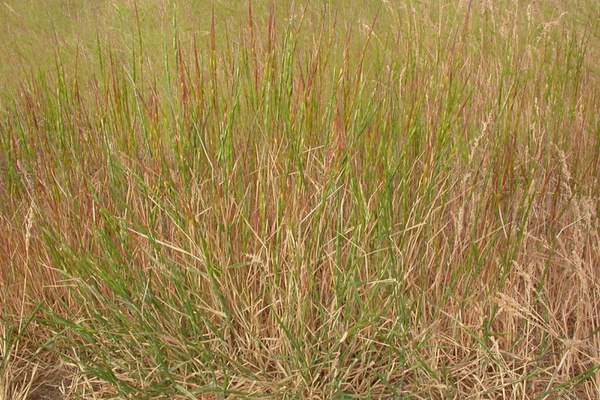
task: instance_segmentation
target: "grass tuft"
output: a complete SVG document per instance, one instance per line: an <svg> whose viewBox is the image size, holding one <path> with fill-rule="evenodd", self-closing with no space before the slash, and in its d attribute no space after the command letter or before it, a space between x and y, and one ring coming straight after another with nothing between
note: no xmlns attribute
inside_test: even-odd
<svg viewBox="0 0 600 400"><path fill-rule="evenodd" d="M29 0L0 3L0 8L0 110L0 400L57 398L124 399L302 398L313 399L595 399L600 398L600 95L600 7L592 0L522 2L509 0L490 2L333 1L321 2L52 1L46 7Z"/></svg>

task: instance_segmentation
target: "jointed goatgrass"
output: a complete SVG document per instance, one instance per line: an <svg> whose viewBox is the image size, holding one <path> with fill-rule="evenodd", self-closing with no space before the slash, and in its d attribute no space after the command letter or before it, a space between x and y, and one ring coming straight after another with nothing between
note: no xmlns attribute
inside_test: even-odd
<svg viewBox="0 0 600 400"><path fill-rule="evenodd" d="M31 1L9 1L1 4L3 77L0 105L0 192L1 318L0 399L81 398L199 398L600 399L600 224L600 68L600 6L592 0L523 2L509 1L232 2L72 1L53 0L44 5Z"/></svg>

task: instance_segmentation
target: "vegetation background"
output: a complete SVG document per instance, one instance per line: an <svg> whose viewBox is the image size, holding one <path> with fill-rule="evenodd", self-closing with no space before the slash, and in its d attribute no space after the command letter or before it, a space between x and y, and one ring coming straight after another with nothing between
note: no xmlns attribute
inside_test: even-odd
<svg viewBox="0 0 600 400"><path fill-rule="evenodd" d="M197 399L201 398L600 399L600 2L593 0L398 1L386 0L302 1L2 0L0 12L0 399Z"/></svg>

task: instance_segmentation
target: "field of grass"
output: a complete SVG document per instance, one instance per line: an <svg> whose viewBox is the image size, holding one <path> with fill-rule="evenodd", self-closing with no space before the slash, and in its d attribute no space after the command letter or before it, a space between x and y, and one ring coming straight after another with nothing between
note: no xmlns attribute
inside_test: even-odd
<svg viewBox="0 0 600 400"><path fill-rule="evenodd" d="M600 3L596 0L431 0L314 0L6 0L0 1L0 400L83 399L600 399Z"/></svg>

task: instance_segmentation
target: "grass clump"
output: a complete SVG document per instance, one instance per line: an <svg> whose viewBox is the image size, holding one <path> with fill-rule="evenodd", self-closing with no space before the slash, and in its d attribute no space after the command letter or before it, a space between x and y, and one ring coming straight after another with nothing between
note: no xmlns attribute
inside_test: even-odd
<svg viewBox="0 0 600 400"><path fill-rule="evenodd" d="M2 315L0 377L0 399L75 398L201 398L596 399L600 394L599 355L600 172L599 7L594 1L550 2L381 2L218 2L54 1L42 8L29 1L7 1L0 12L3 39L0 101L0 290Z"/></svg>

